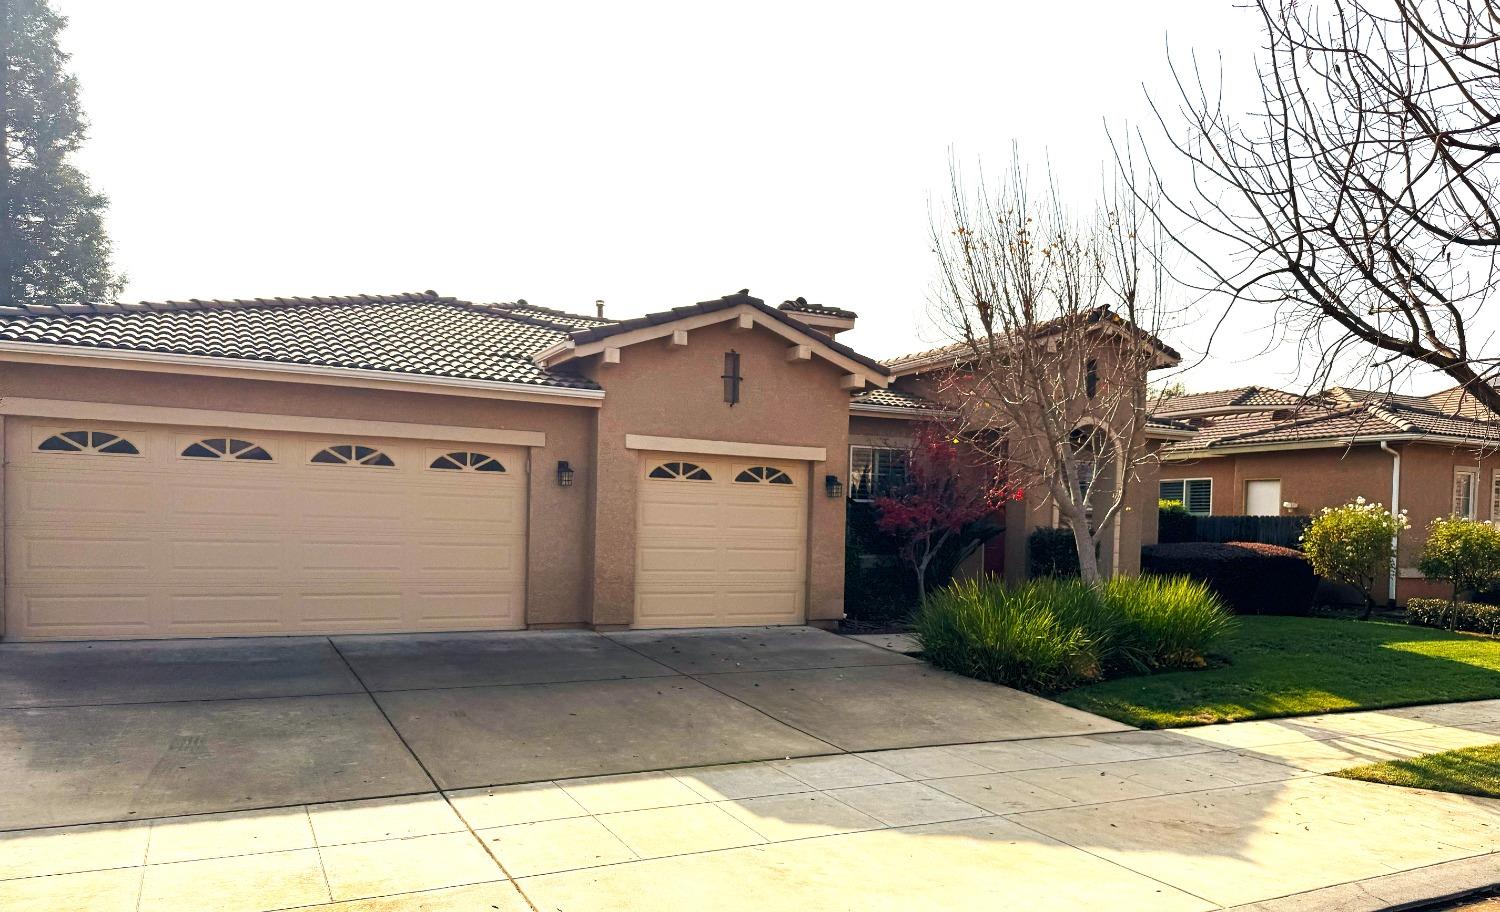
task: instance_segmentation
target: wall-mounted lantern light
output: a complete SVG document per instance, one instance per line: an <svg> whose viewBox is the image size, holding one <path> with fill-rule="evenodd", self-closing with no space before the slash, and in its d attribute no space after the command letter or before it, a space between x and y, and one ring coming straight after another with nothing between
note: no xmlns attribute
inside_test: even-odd
<svg viewBox="0 0 1500 912"><path fill-rule="evenodd" d="M559 460L557 466L557 480L560 487L567 487L572 486L575 474L574 470L566 460Z"/></svg>
<svg viewBox="0 0 1500 912"><path fill-rule="evenodd" d="M840 479L837 475L830 474L825 476L825 484L828 498L840 498L843 494L843 485Z"/></svg>

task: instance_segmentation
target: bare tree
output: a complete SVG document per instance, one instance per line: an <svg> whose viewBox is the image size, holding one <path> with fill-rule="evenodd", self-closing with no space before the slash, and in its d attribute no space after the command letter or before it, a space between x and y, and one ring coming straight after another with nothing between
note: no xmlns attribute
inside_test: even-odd
<svg viewBox="0 0 1500 912"><path fill-rule="evenodd" d="M1210 88L1199 65L1173 66L1180 104L1175 112L1151 102L1168 141L1192 165L1192 184L1165 188L1160 172L1151 167L1148 192L1168 198L1156 214L1211 278L1204 286L1230 293L1234 302L1260 305L1314 353L1321 383L1345 355L1391 378L1423 364L1444 372L1482 404L1500 413L1500 355L1479 322L1480 310L1497 286L1500 245L1500 205L1495 198L1500 152L1500 1L1483 0L1254 0L1266 42L1257 64L1259 92L1250 114L1237 118L1224 107L1222 81Z"/></svg>
<svg viewBox="0 0 1500 912"><path fill-rule="evenodd" d="M1145 445L1148 370L1176 362L1176 355L1156 340L1164 310L1165 274L1159 257L1161 236L1130 194L1116 194L1127 203L1122 207L1104 206L1086 223L1074 219L1050 178L1043 199L1033 200L1023 167L1017 162L998 191L969 194L956 167L952 171L949 211L933 220L932 236L941 271L932 302L935 315L954 339L944 385L948 398L957 404L959 431L993 461L1004 464L1008 479L1029 491L1043 490L1076 542L1083 579L1101 579L1099 551L1126 507L1129 485L1141 464L1152 458Z"/></svg>

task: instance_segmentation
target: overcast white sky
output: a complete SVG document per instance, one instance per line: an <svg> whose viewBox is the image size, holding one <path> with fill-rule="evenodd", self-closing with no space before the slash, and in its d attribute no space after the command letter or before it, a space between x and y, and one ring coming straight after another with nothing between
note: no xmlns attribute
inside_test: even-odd
<svg viewBox="0 0 1500 912"><path fill-rule="evenodd" d="M611 316L628 316L709 299L744 287L773 304L795 296L860 312L859 328L844 339L869 354L885 357L943 341L926 322L924 300L934 271L926 239L929 200L945 193L949 152L1000 171L1016 141L1037 168L1049 155L1071 195L1092 201L1108 151L1102 123L1142 120L1145 85L1166 94L1165 45L1225 56L1231 74L1246 67L1257 38L1253 16L1230 0L1076 0L1070 3L516 3L491 0L257 0L52 0L72 20L64 38L93 128L80 163L112 201L108 222L131 300L394 292L430 289L476 300L515 300L583 312L602 297ZM1265 314L1243 314L1205 364L1185 376L1191 389L1294 382L1295 354L1263 354ZM1175 330L1168 341L1191 353L1206 343L1205 321Z"/></svg>

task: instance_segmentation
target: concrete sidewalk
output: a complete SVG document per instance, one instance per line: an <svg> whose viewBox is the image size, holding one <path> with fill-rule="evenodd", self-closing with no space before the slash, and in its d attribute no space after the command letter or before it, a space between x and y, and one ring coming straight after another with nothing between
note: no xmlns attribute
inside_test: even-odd
<svg viewBox="0 0 1500 912"><path fill-rule="evenodd" d="M1120 732L806 757L239 812L0 834L0 907L10 912L65 909L257 912L290 907L372 912L404 910L635 910L946 909L1378 909L1500 881L1500 802L1341 780L1322 773L1364 762L1500 741L1500 700L1158 732Z"/></svg>

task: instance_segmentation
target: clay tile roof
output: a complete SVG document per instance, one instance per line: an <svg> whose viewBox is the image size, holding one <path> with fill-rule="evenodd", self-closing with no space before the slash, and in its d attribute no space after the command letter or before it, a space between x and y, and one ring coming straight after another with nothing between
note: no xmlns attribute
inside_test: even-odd
<svg viewBox="0 0 1500 912"><path fill-rule="evenodd" d="M871 369L882 376L891 373L884 365L833 339L811 332L808 327L791 316L767 305L744 290L715 300L701 302L595 327L573 331L570 336L575 342L584 343L599 341L624 332L673 322L700 314L712 313L739 306L748 306L781 323L811 335L815 341Z"/></svg>
<svg viewBox="0 0 1500 912"><path fill-rule="evenodd" d="M1180 353L1155 336L1136 326L1109 308L1099 307L1073 317L1056 319L1039 324L1030 331L1037 337L1044 337L1064 319L1072 320L1080 319L1087 324L1112 324L1127 329L1146 341L1158 351L1174 360L1180 359ZM882 363L898 371L909 368L925 368L930 362L963 361L966 357L972 359L972 351L967 342L960 342L886 359Z"/></svg>
<svg viewBox="0 0 1500 912"><path fill-rule="evenodd" d="M1171 443L1163 449L1166 453L1267 446L1279 443L1337 442L1386 436L1455 438L1481 445L1500 445L1500 421L1481 420L1442 411L1423 397L1334 389L1318 400L1304 402L1297 407L1185 419L1184 423L1198 430L1192 439Z"/></svg>
<svg viewBox="0 0 1500 912"><path fill-rule="evenodd" d="M857 319L857 314L851 311L827 306L811 304L804 298L799 298L785 302L779 306L779 310L791 313L800 313L849 319Z"/></svg>
<svg viewBox="0 0 1500 912"><path fill-rule="evenodd" d="M942 404L910 393L891 389L874 389L865 391L852 398L851 404L874 406L881 408L904 409L915 411L948 411Z"/></svg>
<svg viewBox="0 0 1500 912"><path fill-rule="evenodd" d="M525 384L539 387L598 389L593 381L564 372L544 370L532 362L532 355L558 342L579 325L601 321L519 304L477 304L426 292L404 294L182 301L78 305L64 308L0 307L0 341L123 350L393 372L403 374Z"/></svg>
<svg viewBox="0 0 1500 912"><path fill-rule="evenodd" d="M1226 390L1176 395L1157 404L1152 411L1155 415L1166 416L1189 413L1206 414L1218 409L1230 411L1242 411L1257 407L1275 408L1296 406L1304 402L1304 397L1285 391L1257 386L1247 386Z"/></svg>

